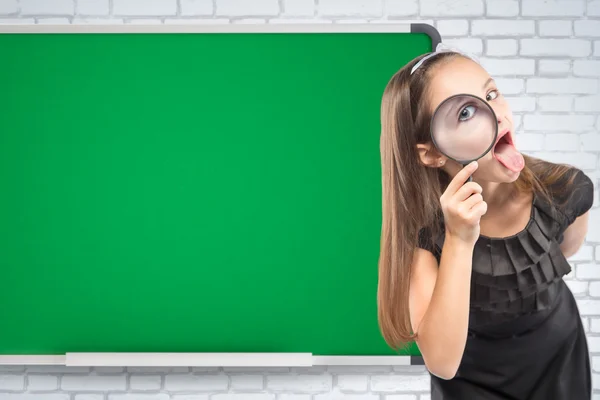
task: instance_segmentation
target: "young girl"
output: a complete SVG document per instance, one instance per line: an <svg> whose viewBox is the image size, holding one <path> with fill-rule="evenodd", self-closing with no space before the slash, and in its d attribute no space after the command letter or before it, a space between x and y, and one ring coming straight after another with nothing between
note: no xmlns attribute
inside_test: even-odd
<svg viewBox="0 0 600 400"><path fill-rule="evenodd" d="M578 251L587 232L588 212L593 203L593 183L582 171L572 166L552 163L521 154L516 149L514 120L508 105L494 81L478 63L461 53L448 51L435 53L419 64L420 57L413 60L394 75L385 89L382 101L381 157L383 198L381 249L379 264L378 311L381 332L388 345L397 350L413 340L418 346L431 377L431 398L449 400L590 400L591 392L590 358L583 326L575 299L562 278L572 270L566 259ZM438 152L430 138L429 123L434 110L445 99L457 93L473 94L486 100L497 115L498 141L486 155L464 168Z"/></svg>

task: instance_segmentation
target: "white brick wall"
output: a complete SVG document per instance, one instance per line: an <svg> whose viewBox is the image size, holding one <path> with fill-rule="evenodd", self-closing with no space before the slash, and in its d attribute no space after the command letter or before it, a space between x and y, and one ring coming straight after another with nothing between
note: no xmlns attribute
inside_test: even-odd
<svg viewBox="0 0 600 400"><path fill-rule="evenodd" d="M598 198L600 139L600 0L218 0L0 0L0 24L46 23L101 24L144 23L161 24L202 23L379 23L420 21L434 24L447 44L480 56L483 65L492 73L514 112L517 129L516 143L524 152L553 161L570 163L586 170L598 185L586 243L578 253L569 259L575 270L566 281L576 296L587 332L593 362L595 395L594 400L600 400L600 211ZM74 368L43 366L0 366L0 400L430 400L428 375L422 367L402 367L374 366L294 368Z"/></svg>

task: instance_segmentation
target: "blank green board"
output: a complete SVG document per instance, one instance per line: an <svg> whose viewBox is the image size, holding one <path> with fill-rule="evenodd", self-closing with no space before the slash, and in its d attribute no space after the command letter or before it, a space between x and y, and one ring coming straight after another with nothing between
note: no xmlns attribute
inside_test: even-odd
<svg viewBox="0 0 600 400"><path fill-rule="evenodd" d="M378 329L376 302L381 221L380 104L384 87L395 72L414 57L432 50L432 38L426 33L321 32L323 33L12 33L1 34L0 95L0 279L0 354L63 354L67 352L311 352L315 355L419 355L415 346L410 353L396 353L386 345Z"/></svg>

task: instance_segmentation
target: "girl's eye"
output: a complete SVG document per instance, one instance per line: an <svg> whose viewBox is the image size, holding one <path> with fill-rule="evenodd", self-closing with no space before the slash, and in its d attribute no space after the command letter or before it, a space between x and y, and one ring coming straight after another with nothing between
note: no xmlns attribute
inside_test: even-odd
<svg viewBox="0 0 600 400"><path fill-rule="evenodd" d="M487 94L486 99L486 100L490 101L493 100L498 97L498 92L497 90L493 90Z"/></svg>
<svg viewBox="0 0 600 400"><path fill-rule="evenodd" d="M464 121L469 119L472 118L475 113L475 109L476 110L474 106L470 105L471 106L467 106L460 111L459 116L459 120Z"/></svg>

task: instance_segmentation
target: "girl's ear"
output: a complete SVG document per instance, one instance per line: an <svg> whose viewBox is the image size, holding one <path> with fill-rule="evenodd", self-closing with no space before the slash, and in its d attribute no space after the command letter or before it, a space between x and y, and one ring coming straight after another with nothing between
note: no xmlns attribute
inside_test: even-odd
<svg viewBox="0 0 600 400"><path fill-rule="evenodd" d="M417 144L417 151L420 159L422 163L426 166L434 168L439 168L445 164L445 159L441 156L439 152L433 148L431 142L426 144Z"/></svg>

